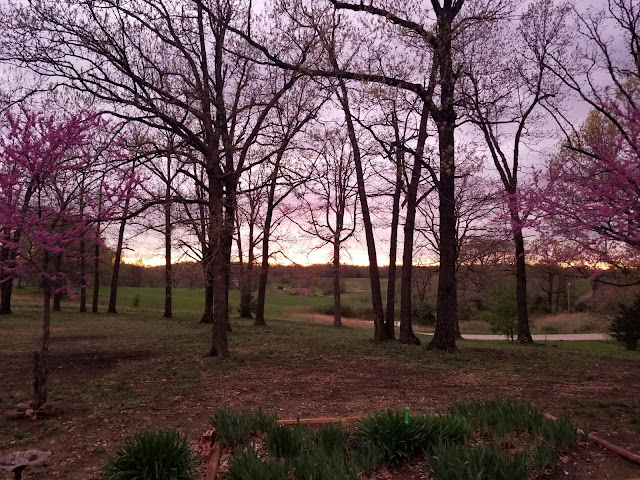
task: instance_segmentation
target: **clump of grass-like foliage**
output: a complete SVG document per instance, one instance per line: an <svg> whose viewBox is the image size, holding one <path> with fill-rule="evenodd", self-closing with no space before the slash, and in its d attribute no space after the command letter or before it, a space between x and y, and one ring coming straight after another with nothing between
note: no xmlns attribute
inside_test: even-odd
<svg viewBox="0 0 640 480"><path fill-rule="evenodd" d="M528 437L539 437L547 444L568 449L574 447L577 437L577 428L564 416L555 422L549 419L541 412L530 405L515 401L490 400L488 401L473 401L451 405L449 410L451 414L469 419L474 426L481 427L492 435L498 441L513 433Z"/></svg>
<svg viewBox="0 0 640 480"><path fill-rule="evenodd" d="M237 411L221 408L215 410L210 422L216 431L216 438L222 447L231 447L243 444L254 434L261 431L267 431L275 425L278 416L264 413L260 409L255 412L247 410Z"/></svg>
<svg viewBox="0 0 640 480"><path fill-rule="evenodd" d="M195 473L200 458L189 448L189 443L186 436L181 436L176 430L170 429L168 430L150 430L133 435L126 439L122 445L108 460L102 471L102 479L107 480L190 480L196 478Z"/></svg>
<svg viewBox="0 0 640 480"><path fill-rule="evenodd" d="M396 464L416 452L426 451L430 446L439 442L456 443L462 443L471 437L473 430L470 424L465 418L454 415L441 416L411 415L406 418L402 410L383 410L375 413L357 422L353 437L357 443L362 442L369 442L379 447L384 453L384 461L389 464Z"/></svg>

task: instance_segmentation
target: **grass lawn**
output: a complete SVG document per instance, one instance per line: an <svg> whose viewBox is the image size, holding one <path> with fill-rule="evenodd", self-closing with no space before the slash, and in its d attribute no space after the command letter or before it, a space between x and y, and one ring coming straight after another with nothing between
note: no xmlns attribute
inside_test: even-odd
<svg viewBox="0 0 640 480"><path fill-rule="evenodd" d="M210 340L210 326L198 324L202 303L198 291L176 290L174 319L162 319L162 289L124 288L120 290L118 315L75 313L75 302L67 301L53 318L49 391L51 400L65 410L61 417L35 421L12 421L0 417L0 453L29 448L53 449L54 454L47 466L34 468L25 478L96 479L99 466L127 434L150 427L176 427L196 439L206 426L215 406L262 408L283 418L322 416L362 415L380 408L409 406L414 411L442 413L451 402L459 399L509 397L525 400L555 415L568 413L575 423L638 453L640 448L640 352L629 352L612 342L560 342L522 347L501 342L460 341L458 355L429 354L424 346L405 346L395 342L373 343L371 326L347 326L337 329L328 324L307 321L290 313L293 308L306 309L328 300L324 297L302 297L272 293L268 300L266 328L255 328L250 320L230 319L234 330L230 335L231 359L206 357ZM35 297L18 291L14 315L0 317L0 410L7 410L31 395L32 352L37 349L41 320ZM640 478L640 469L596 448L584 446L550 478ZM130 308L135 294L140 295L140 308Z"/></svg>

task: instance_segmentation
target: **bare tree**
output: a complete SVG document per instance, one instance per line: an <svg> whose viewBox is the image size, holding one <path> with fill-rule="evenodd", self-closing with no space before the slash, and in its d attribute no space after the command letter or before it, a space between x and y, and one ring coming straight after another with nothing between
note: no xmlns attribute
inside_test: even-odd
<svg viewBox="0 0 640 480"><path fill-rule="evenodd" d="M250 29L251 13L241 5L221 0L198 0L188 4L143 0L124 3L112 0L77 0L68 4L46 0L24 6L10 6L2 9L8 33L2 41L2 57L12 65L28 68L51 81L51 87L59 85L85 92L95 97L114 115L173 133L195 152L194 158L203 176L186 169L181 172L199 184L205 195L203 199L191 198L195 202L205 202L207 221L209 284L213 284L214 304L211 355L228 355L227 332L229 271L235 221L235 206L239 176L246 167L250 149L256 144L272 111L286 91L296 83L300 73L286 73L255 63L250 47L230 36L234 29Z"/></svg>
<svg viewBox="0 0 640 480"><path fill-rule="evenodd" d="M519 179L522 151L526 149L525 139L534 137L533 131L541 131L548 103L559 93L560 84L545 64L566 45L568 33L566 25L568 7L564 5L556 7L552 0L538 0L528 5L517 25L505 25L490 32L486 43L494 47L478 46L477 50L468 52L468 63L461 89L468 119L480 130L487 146L488 152L503 184L508 211L510 227L515 247L516 269L516 291L518 322L517 342L522 343L532 343L528 316L525 248L523 230L525 214L519 200Z"/></svg>
<svg viewBox="0 0 640 480"><path fill-rule="evenodd" d="M356 233L357 217L358 189L354 182L355 168L352 150L341 126L325 130L320 136L318 150L319 159L316 163L312 181L307 183L299 195L306 205L309 219L308 225L300 224L302 229L320 240L321 245L329 244L332 248L332 271L334 310L334 326L342 326L341 284L341 252L343 245Z"/></svg>

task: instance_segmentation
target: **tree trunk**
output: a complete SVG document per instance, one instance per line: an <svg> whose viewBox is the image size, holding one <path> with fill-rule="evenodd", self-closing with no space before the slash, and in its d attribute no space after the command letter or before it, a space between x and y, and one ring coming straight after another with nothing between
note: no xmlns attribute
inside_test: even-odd
<svg viewBox="0 0 640 480"><path fill-rule="evenodd" d="M205 302L204 311L200 321L200 323L213 324L214 320L213 316L214 300L214 283L213 260L213 255L212 250L209 245L203 246L203 265L205 286L204 288ZM211 238L208 242L212 242Z"/></svg>
<svg viewBox="0 0 640 480"><path fill-rule="evenodd" d="M54 292L53 299L53 311L61 311L61 307L62 291L59 284L59 281L56 281L56 288ZM62 255L58 254L55 258L55 264L56 276L58 276L62 270Z"/></svg>
<svg viewBox="0 0 640 480"><path fill-rule="evenodd" d="M227 334L229 319L228 297L231 251L233 239L233 229L234 221L233 206L228 204L234 199L229 197L229 187L225 196L224 185L211 174L209 181L211 190L210 197L209 219L210 225L210 240L215 245L212 270L213 274L214 294L212 340L210 355L215 356L228 357L228 347Z"/></svg>
<svg viewBox="0 0 640 480"><path fill-rule="evenodd" d="M550 271L547 275L548 279L548 284L547 299L548 309L549 313L553 312L553 290L555 273Z"/></svg>
<svg viewBox="0 0 640 480"><path fill-rule="evenodd" d="M13 281L13 277L9 277L7 280L3 281L0 285L0 314L12 314L11 303Z"/></svg>
<svg viewBox="0 0 640 480"><path fill-rule="evenodd" d="M33 406L36 409L43 405L47 400L48 359L50 336L51 306L51 288L50 281L45 275L43 283L44 290L43 307L43 328L40 352L34 352L34 381L33 385L34 389ZM47 274L48 268L48 254L45 252L44 267L43 271Z"/></svg>
<svg viewBox="0 0 640 480"><path fill-rule="evenodd" d="M168 179L167 182L165 197L166 199L164 207L165 213L165 289L164 318L172 318L172 236L171 212L170 189L170 184Z"/></svg>
<svg viewBox="0 0 640 480"><path fill-rule="evenodd" d="M121 262L122 253L124 236L126 224L126 219L123 218L120 223L117 243L110 287L110 295L107 313L117 313L116 302L117 304L117 294L119 274L119 270ZM130 200L127 196L123 210L123 217L128 214Z"/></svg>
<svg viewBox="0 0 640 480"><path fill-rule="evenodd" d="M271 180L269 191L262 241L262 259L259 279L258 284L258 291L255 320L253 325L262 326L266 325L264 315L266 296L266 290L268 278L269 262L269 244L271 225L273 216L275 197L275 192L279 168L282 155L280 152L277 158Z"/></svg>
<svg viewBox="0 0 640 480"><path fill-rule="evenodd" d="M413 164L410 181L407 186L406 209L406 216L404 228L402 273L401 278L400 317L400 342L406 344L412 343L419 346L420 342L413 332L411 316L412 292L413 246L416 210L417 206L417 194L421 176L424 146L426 141L427 129L428 111L425 104L421 117L420 136Z"/></svg>
<svg viewBox="0 0 640 480"><path fill-rule="evenodd" d="M242 266L240 292L241 296L240 301L240 317L245 318L252 318L251 298L252 290L252 269L254 260L253 247L253 231L254 227L252 219L250 220L248 242L248 256L246 265L242 265L242 258L241 261L241 268ZM240 240L238 240L239 244L240 246Z"/></svg>
<svg viewBox="0 0 640 480"><path fill-rule="evenodd" d="M516 268L516 297L517 307L518 327L517 342L523 344L534 342L531 335L528 314L527 302L526 269L526 263L524 242L520 219L517 212L512 212L512 222L515 227L514 235Z"/></svg>
<svg viewBox="0 0 640 480"><path fill-rule="evenodd" d="M452 36L453 8L450 6L442 9L442 13L438 15L438 28L440 33L436 50L440 74L439 80L441 101L439 111L433 116L438 128L440 165L440 174L438 187L439 201L440 266L437 299L437 319L434 337L428 346L429 350L441 350L447 352L457 352L456 343L457 295L456 275L457 245L457 227L455 205L455 131L456 114L454 107L454 97L455 77L452 58Z"/></svg>
<svg viewBox="0 0 640 480"><path fill-rule="evenodd" d="M96 238L96 242L94 248L94 282L93 286L92 309L93 314L98 312L99 289L100 279L100 261L99 257L100 251L99 238ZM100 230L100 224L97 225L97 232L101 231Z"/></svg>
<svg viewBox="0 0 640 480"><path fill-rule="evenodd" d="M80 242L79 250L80 254L80 283L81 281L80 290L80 297L79 312L83 313L87 311L87 299L86 276L86 243L84 237Z"/></svg>
<svg viewBox="0 0 640 480"><path fill-rule="evenodd" d="M398 154L396 160L396 176L395 187L393 197L389 261L386 310L386 316L385 325L387 336L391 339L395 339L395 290L397 267L397 239L400 211L400 198L402 187L402 156L400 148L398 148Z"/></svg>
<svg viewBox="0 0 640 480"><path fill-rule="evenodd" d="M343 79L338 79L341 94L340 101L344 111L348 134L353 154L354 165L356 170L357 184L358 195L360 199L362 216L366 240L369 262L369 272L373 312L374 316L374 340L379 341L390 340L385 327L385 319L381 292L380 279L375 242L372 223L366 194L365 181L359 145L350 111L347 88Z"/></svg>
<svg viewBox="0 0 640 480"><path fill-rule="evenodd" d="M338 229L334 239L333 246L334 250L333 257L333 270L332 268L333 286L334 312L334 326L338 327L342 326L341 316L342 316L340 285L340 243L339 239L340 233Z"/></svg>

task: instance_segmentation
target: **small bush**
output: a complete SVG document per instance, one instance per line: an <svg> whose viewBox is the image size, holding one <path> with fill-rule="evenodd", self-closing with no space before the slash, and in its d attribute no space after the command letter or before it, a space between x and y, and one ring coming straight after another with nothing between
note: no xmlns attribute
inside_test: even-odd
<svg viewBox="0 0 640 480"><path fill-rule="evenodd" d="M108 461L102 472L104 480L190 480L196 478L196 469L199 462L198 456L191 451L187 437L182 436L175 430L150 430L129 437Z"/></svg>
<svg viewBox="0 0 640 480"><path fill-rule="evenodd" d="M237 412L224 409L216 409L210 421L212 425L216 430L217 439L220 443L222 447L230 447L239 445L246 442L250 438L253 433L260 431L268 431L275 423L278 418L274 415L270 415L266 414L260 410L253 412L246 410Z"/></svg>
<svg viewBox="0 0 640 480"><path fill-rule="evenodd" d="M230 480L287 480L288 476L288 468L284 463L277 461L273 461L263 462L257 455L256 451L252 447L248 447L232 456L229 462L228 471L226 477Z"/></svg>
<svg viewBox="0 0 640 480"><path fill-rule="evenodd" d="M640 336L640 295L637 295L632 306L627 306L623 304L619 304L619 311L612 321L610 327L610 332L614 339L621 343L629 350L636 350Z"/></svg>
<svg viewBox="0 0 640 480"><path fill-rule="evenodd" d="M435 322L435 309L429 302L425 301L420 301L418 298L414 297L411 304L411 315L412 321L419 325L433 325Z"/></svg>
<svg viewBox="0 0 640 480"><path fill-rule="evenodd" d="M387 410L377 412L359 421L356 425L353 437L357 444L366 442L370 442L384 452L384 461L388 464L397 464L415 451L424 451L431 445L441 441L454 443L462 442L470 437L472 433L471 425L463 418L450 416L434 417L423 415L411 415L406 422L404 412L400 410Z"/></svg>
<svg viewBox="0 0 640 480"><path fill-rule="evenodd" d="M141 295L137 294L133 297L131 304L132 308L134 308L136 309L140 307L140 296Z"/></svg>
<svg viewBox="0 0 640 480"><path fill-rule="evenodd" d="M503 284L496 287L489 293L484 303L485 309L478 314L478 318L487 322L490 326L492 331L497 334L505 335L509 341L513 341L517 331L517 307L515 293L515 289L510 285Z"/></svg>
<svg viewBox="0 0 640 480"><path fill-rule="evenodd" d="M541 332L544 334L556 334L560 333L559 329L555 326L551 325L546 325L541 327Z"/></svg>

